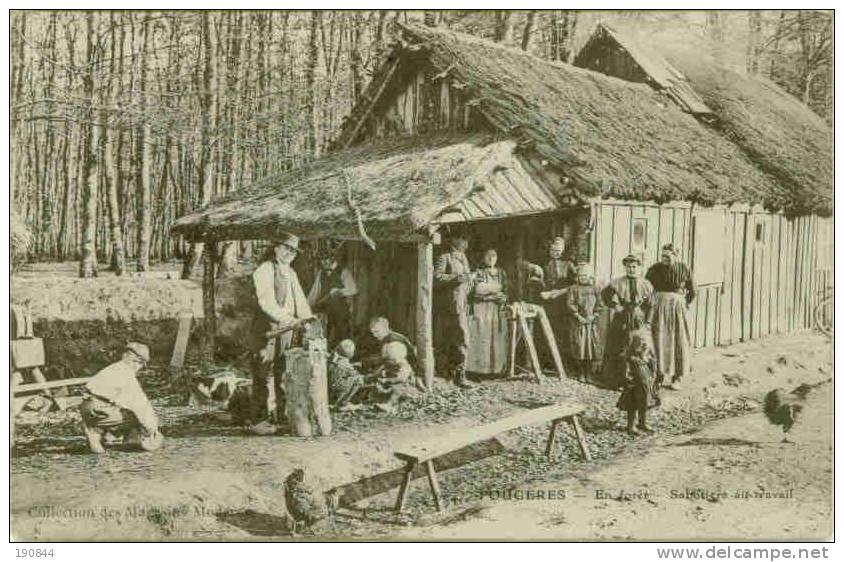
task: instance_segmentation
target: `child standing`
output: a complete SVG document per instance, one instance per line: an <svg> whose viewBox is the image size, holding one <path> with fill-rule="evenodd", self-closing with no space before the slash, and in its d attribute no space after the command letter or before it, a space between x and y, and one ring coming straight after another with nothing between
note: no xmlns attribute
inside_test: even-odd
<svg viewBox="0 0 844 562"><path fill-rule="evenodd" d="M627 431L632 435L637 435L640 430L647 433L654 432L646 425L646 410L660 405L659 390L661 382L658 378L653 353L647 340L639 335L632 335L625 356L625 385L617 404L618 408L627 412ZM634 425L638 414L638 424Z"/></svg>
<svg viewBox="0 0 844 562"><path fill-rule="evenodd" d="M564 305L568 315L568 355L576 370L576 377L585 382L594 373L596 368L600 363L596 323L603 306L598 289L594 284L592 269L588 264L579 264L576 269L576 284L570 287L565 297Z"/></svg>

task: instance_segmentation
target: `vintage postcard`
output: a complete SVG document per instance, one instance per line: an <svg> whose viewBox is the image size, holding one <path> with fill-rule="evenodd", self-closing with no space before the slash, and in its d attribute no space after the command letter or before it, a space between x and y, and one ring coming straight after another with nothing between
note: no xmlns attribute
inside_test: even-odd
<svg viewBox="0 0 844 562"><path fill-rule="evenodd" d="M10 11L11 267L11 540L43 543L62 541L827 541L833 539L833 12L813 10L589 11L568 10Z"/></svg>

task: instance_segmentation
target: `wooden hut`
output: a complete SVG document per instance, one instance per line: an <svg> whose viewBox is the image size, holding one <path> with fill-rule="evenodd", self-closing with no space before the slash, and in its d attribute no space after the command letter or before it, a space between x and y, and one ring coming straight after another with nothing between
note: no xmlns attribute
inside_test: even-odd
<svg viewBox="0 0 844 562"><path fill-rule="evenodd" d="M544 243L557 234L567 238L574 253L591 262L604 280L621 271L621 257L636 250L655 260L660 243L672 241L684 249L699 277L719 290L703 295L705 313L697 315L704 344L723 341L721 325L733 322L731 301L755 298L754 286L774 279L791 282L792 305L803 295L801 278L787 276L754 248L774 230L756 230L757 216L771 216L748 206L760 204L771 210L788 208L794 197L733 142L705 126L650 88L561 63L548 62L521 51L446 30L416 26L400 26L401 41L391 52L342 127L331 153L298 170L264 179L177 221L174 229L189 239L208 242L269 238L276 230L289 230L309 239L327 237L349 240L347 257L361 289L353 310L358 323L374 315L386 315L397 329L407 333L418 342L421 368L429 382L434 372L433 360L435 287L432 281L434 253L441 234L456 230L468 234L474 250L495 246L505 267L512 267L517 256L545 263ZM808 242L809 229L778 228L776 242L800 255L819 255ZM742 243L717 256L704 233L713 229ZM748 220L720 222L712 217L729 205ZM709 268L716 266L731 282L709 278ZM206 268L206 293L213 293L213 268ZM768 266L764 276L751 266L758 260ZM377 243L374 251L360 240L368 237ZM741 340L762 333L741 331ZM473 264L479 263L478 254L469 254ZM785 317L797 320L796 309Z"/></svg>
<svg viewBox="0 0 844 562"><path fill-rule="evenodd" d="M710 55L702 41L684 35L681 42L656 34L646 39L600 24L575 58L574 65L650 87L680 109L696 118L702 125L736 145L752 163L778 185L771 201L757 200L766 207L716 206L685 211L677 209L669 219L652 209L633 209L629 218L622 212L621 223L631 223L631 233L647 230L652 224L680 221L679 242L692 262L702 290L695 308L695 346L725 344L774 333L781 333L812 326L812 312L821 292L833 283L833 225L830 216L833 205L833 132L829 126L807 106L768 80L751 78L726 67ZM647 246L652 258L657 247ZM604 210L606 221L611 211Z"/></svg>

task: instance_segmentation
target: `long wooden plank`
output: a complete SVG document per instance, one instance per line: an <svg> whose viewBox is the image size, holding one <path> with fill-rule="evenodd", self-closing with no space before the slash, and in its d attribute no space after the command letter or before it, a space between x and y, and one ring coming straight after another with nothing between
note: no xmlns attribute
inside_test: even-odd
<svg viewBox="0 0 844 562"><path fill-rule="evenodd" d="M760 243L760 294L759 298L760 304L760 335L763 336L770 333L770 258L771 251L770 240L770 217L766 214L762 219L763 228L762 239Z"/></svg>
<svg viewBox="0 0 844 562"><path fill-rule="evenodd" d="M23 384L15 386L13 388L14 395L24 394L31 392L63 387L86 384L90 379L90 377L79 377L52 381Z"/></svg>
<svg viewBox="0 0 844 562"><path fill-rule="evenodd" d="M565 379L566 374L557 344L557 340L553 332L550 322L544 309L540 308L537 312L542 330L545 336L546 344L550 351L556 368L561 380Z"/></svg>
<svg viewBox="0 0 844 562"><path fill-rule="evenodd" d="M754 216L753 243L753 271L751 325L751 337L754 339L760 337L761 333L762 317L762 277L764 258L764 236L759 240L757 240L757 233L760 228L764 229L764 217L759 215Z"/></svg>
<svg viewBox="0 0 844 562"><path fill-rule="evenodd" d="M799 330L803 328L803 310L804 306L803 299L803 292L804 276L803 272L804 256L804 222L802 217L798 217L797 220L795 241L796 251L795 302L795 330Z"/></svg>
<svg viewBox="0 0 844 562"><path fill-rule="evenodd" d="M663 207L660 208L659 227L658 235L659 239L658 248L660 248L667 243L672 242L674 227L674 217L675 209Z"/></svg>
<svg viewBox="0 0 844 562"><path fill-rule="evenodd" d="M744 216L744 226L742 266L742 297L741 301L742 313L742 341L747 341L751 339L751 321L753 258L753 234L754 222L752 214L746 213Z"/></svg>
<svg viewBox="0 0 844 562"><path fill-rule="evenodd" d="M436 440L426 443L416 445L404 450L395 452L395 456L402 460L421 463L477 442L490 439L505 432L521 427L568 417L573 415L582 413L585 409L584 405L576 403L556 404L524 411L482 426L450 431L446 436L439 435Z"/></svg>
<svg viewBox="0 0 844 562"><path fill-rule="evenodd" d="M786 245L784 255L786 270L784 276L785 280L786 292L784 298L786 325L786 331L790 333L794 330L793 314L794 306L794 300L793 295L794 291L795 271L796 265L794 247L794 220L787 220L785 225Z"/></svg>
<svg viewBox="0 0 844 562"><path fill-rule="evenodd" d="M809 312L807 320L809 328L813 327L814 321L813 316L815 307L819 301L818 270L818 255L820 250L818 232L818 217L813 215L811 222L812 229L810 246L811 250L810 278L811 280L810 291L810 303Z"/></svg>
<svg viewBox="0 0 844 562"><path fill-rule="evenodd" d="M714 286L707 290L706 299L706 312L705 329L703 345L705 347L714 345L716 341L716 336L718 313L718 293L719 289L718 286Z"/></svg>
<svg viewBox="0 0 844 562"><path fill-rule="evenodd" d="M733 287L732 275L733 271L734 247L733 240L734 220L732 212L726 212L725 217L725 229L724 242L726 245L724 270L724 278L721 290L719 294L718 305L719 313L717 343L720 345L725 345L732 342L732 333L731 310L730 300Z"/></svg>
<svg viewBox="0 0 844 562"><path fill-rule="evenodd" d="M646 206L644 209L645 218L647 219L646 244L646 258L649 262L654 263L658 260L659 254L659 223L660 211L658 207Z"/></svg>
<svg viewBox="0 0 844 562"><path fill-rule="evenodd" d="M334 487L329 493L336 495L340 506L349 506L360 500L386 492L399 486L403 483L406 473L406 466L389 471L365 477L353 482ZM469 463L502 453L505 449L497 439L492 439L485 441L479 442L436 458L434 464L436 470L440 472L465 465ZM415 465L407 476L408 484L413 480L424 476L425 472L421 465Z"/></svg>
<svg viewBox="0 0 844 562"><path fill-rule="evenodd" d="M631 222L630 215L630 208L625 206L616 206L614 209L613 232L613 237L612 241L613 249L612 267L611 268L613 278L623 273L623 267L621 260L630 253L630 226Z"/></svg>
<svg viewBox="0 0 844 562"><path fill-rule="evenodd" d="M743 228L742 215L737 212L731 212L732 233L730 242L732 249L732 260L730 266L731 284L729 296L730 322L730 336L729 343L735 343L741 340L741 292L742 288L741 277L741 262L743 238Z"/></svg>
<svg viewBox="0 0 844 562"><path fill-rule="evenodd" d="M179 318L179 322L176 340L174 345L173 352L169 366L171 373L177 373L183 366L189 339L191 326L193 317L191 313L182 313Z"/></svg>
<svg viewBox="0 0 844 562"><path fill-rule="evenodd" d="M812 282L811 259L811 224L812 216L804 217L804 245L803 268L804 273L803 302L803 308L802 319L803 327L806 328L810 326L808 319L810 315L810 296Z"/></svg>
<svg viewBox="0 0 844 562"><path fill-rule="evenodd" d="M781 298L782 294L782 263L783 259L782 248L782 215L776 215L774 219L775 239L775 245L773 251L775 258L773 261L773 272L775 281L774 288L772 292L772 329L774 333L782 333L782 316L781 312L782 306L782 302Z"/></svg>
<svg viewBox="0 0 844 562"><path fill-rule="evenodd" d="M613 248L612 242L613 236L613 208L605 204L600 204L597 211L598 221L596 228L596 244L595 248L596 260L596 280L603 282L608 282L612 276Z"/></svg>
<svg viewBox="0 0 844 562"><path fill-rule="evenodd" d="M791 233L792 221L784 218L783 223L783 252L782 256L783 276L782 306L784 323L783 328L786 333L790 333L792 330L791 318L792 304L791 294L792 296L793 257L791 253L791 242L792 238Z"/></svg>

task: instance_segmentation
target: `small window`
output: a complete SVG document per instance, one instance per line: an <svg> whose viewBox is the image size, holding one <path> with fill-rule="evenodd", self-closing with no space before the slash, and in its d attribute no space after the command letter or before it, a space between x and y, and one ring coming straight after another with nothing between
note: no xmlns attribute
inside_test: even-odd
<svg viewBox="0 0 844 562"><path fill-rule="evenodd" d="M647 219L643 218L633 219L632 225L631 248L631 253L636 254L642 254L645 252L647 244Z"/></svg>
<svg viewBox="0 0 844 562"><path fill-rule="evenodd" d="M755 230L755 238L757 242L764 242L765 232L764 223L757 223Z"/></svg>

